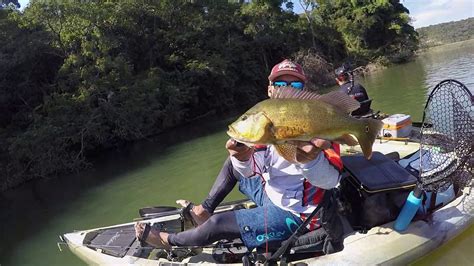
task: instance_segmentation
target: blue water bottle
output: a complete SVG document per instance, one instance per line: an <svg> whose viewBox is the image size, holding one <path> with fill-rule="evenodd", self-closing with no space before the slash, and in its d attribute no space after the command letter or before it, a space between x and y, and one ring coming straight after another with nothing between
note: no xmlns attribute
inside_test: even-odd
<svg viewBox="0 0 474 266"><path fill-rule="evenodd" d="M394 226L395 230L399 231L400 232L406 230L409 224L417 212L421 204L422 200L422 190L417 187L416 187L414 191L410 192L410 193L400 213L395 222Z"/></svg>

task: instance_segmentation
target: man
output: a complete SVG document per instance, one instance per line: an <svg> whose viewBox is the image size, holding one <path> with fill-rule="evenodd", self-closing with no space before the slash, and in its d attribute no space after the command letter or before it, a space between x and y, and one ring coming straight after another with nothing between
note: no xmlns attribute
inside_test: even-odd
<svg viewBox="0 0 474 266"><path fill-rule="evenodd" d="M199 246L208 245L220 239L233 239L240 238L249 249L266 245L276 245L289 237L322 200L326 190L333 188L339 183L342 166L340 159L331 148L331 143L325 140L314 139L309 142L298 141L294 143L298 146L296 159L299 163L291 163L282 158L275 150L273 146L249 147L231 139L226 142L226 147L230 154L216 180L207 198L200 205L194 206L183 200L177 202L186 206L197 227L183 232L169 234L139 223L135 226L137 238L155 246ZM301 66L288 60L285 60L274 66L269 77L268 96L272 97L276 87L282 86L289 87L299 90L303 90L306 77ZM214 210L238 182L241 192L256 203L257 207L213 214ZM321 226L321 221L314 219L308 225L308 230L324 230Z"/></svg>
<svg viewBox="0 0 474 266"><path fill-rule="evenodd" d="M340 86L340 91L345 93L352 97L361 103L361 107L353 111L350 115L357 116L367 115L370 111L370 103L369 98L365 88L361 84L353 82L353 76L348 65L345 64L335 70L336 79L336 83Z"/></svg>
<svg viewBox="0 0 474 266"><path fill-rule="evenodd" d="M336 83L340 86L340 90L345 93L352 97L360 102L362 102L369 99L368 95L365 88L361 84L353 82L353 78L349 68L347 65L343 65L335 70L336 79Z"/></svg>

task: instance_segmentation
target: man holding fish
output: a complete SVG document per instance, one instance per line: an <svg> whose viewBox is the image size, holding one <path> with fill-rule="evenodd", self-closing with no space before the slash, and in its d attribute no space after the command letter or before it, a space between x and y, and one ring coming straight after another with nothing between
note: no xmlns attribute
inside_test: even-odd
<svg viewBox="0 0 474 266"><path fill-rule="evenodd" d="M354 145L359 141L366 156L370 158L372 145L381 124L370 120L357 120L347 115L353 110L359 107L358 103L343 93L335 92L322 96L303 90L306 77L301 66L288 60L284 60L273 67L269 78L268 94L270 98L257 104L229 126L228 134L232 137L225 143L230 155L226 161L209 194L202 204L195 206L184 200L176 201L185 207L184 211L195 224L197 228L178 233L165 233L140 222L135 226L137 238L155 246L199 246L208 245L218 240L240 238L249 249L265 246L276 246L291 235L315 209L318 204L325 206L306 227L310 231L320 232L321 250L325 253L331 253L342 249L342 233L340 221L334 213L336 207L323 204L324 194L339 183L342 163L329 140ZM257 207L213 214L214 210L238 182L241 192L256 203ZM318 216L324 217L320 221Z"/></svg>

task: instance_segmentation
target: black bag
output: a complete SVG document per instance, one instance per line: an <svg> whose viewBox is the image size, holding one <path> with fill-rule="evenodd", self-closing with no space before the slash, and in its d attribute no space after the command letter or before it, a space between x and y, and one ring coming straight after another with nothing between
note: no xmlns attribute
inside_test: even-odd
<svg viewBox="0 0 474 266"><path fill-rule="evenodd" d="M337 211L337 202L336 195L337 197L336 189L326 190L325 200L320 204L324 204L318 214L321 223L321 227L302 235L297 239L292 248L292 252L321 252L325 254L329 254L341 251L344 248L343 243L343 226Z"/></svg>
<svg viewBox="0 0 474 266"><path fill-rule="evenodd" d="M411 174L397 163L379 152L374 152L370 161L359 155L341 157L346 172L341 182L341 192L343 200L344 210L346 216L355 230L365 231L375 226L380 225L395 220L399 213L410 191L414 188L417 181L416 177Z"/></svg>
<svg viewBox="0 0 474 266"><path fill-rule="evenodd" d="M292 261L299 260L320 255L329 254L341 251L344 247L343 242L343 226L340 217L337 212L337 197L336 189L326 190L323 200L313 212L310 217L316 213L319 218L321 223L321 227L315 230L308 232L303 223L290 238L282 242L279 248L275 249L268 260L261 260L275 262L279 259L281 264ZM305 233L301 235L300 233Z"/></svg>

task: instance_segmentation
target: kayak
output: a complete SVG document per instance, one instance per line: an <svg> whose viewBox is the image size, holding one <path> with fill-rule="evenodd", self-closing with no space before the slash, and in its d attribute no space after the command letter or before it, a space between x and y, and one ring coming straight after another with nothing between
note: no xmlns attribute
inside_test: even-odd
<svg viewBox="0 0 474 266"><path fill-rule="evenodd" d="M466 186L422 218L411 222L405 231L399 232L394 229L394 219L371 227L366 230L361 230L342 215L344 227L344 249L336 253L325 255L311 255L291 263L345 265L364 264L407 264L427 254L446 242L460 234L474 223L474 195L470 192L474 185L471 179ZM106 227L83 230L66 233L60 236L61 241L58 246L66 245L74 254L89 264L136 264L141 265L160 264L221 264L225 263L241 265L244 257L249 252L239 240L218 242L211 246L174 248L169 252L141 244L136 240L133 227L136 221L132 221L127 223ZM373 146L379 157L388 158L399 165L405 159L415 158L420 146L416 141L405 139L382 139L376 140ZM154 225L159 225L163 231L177 232L189 228L178 210L164 209L165 210L140 218ZM236 202L228 203L218 207L216 212L227 211L239 208L250 208L254 205L249 201L243 200ZM360 148L341 146L341 153L348 162L353 159L354 154L360 153ZM379 178L373 175L372 179Z"/></svg>

